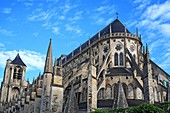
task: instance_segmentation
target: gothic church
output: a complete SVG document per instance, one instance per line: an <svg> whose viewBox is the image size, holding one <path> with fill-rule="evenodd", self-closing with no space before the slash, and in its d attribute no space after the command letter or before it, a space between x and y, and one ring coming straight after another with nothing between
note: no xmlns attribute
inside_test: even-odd
<svg viewBox="0 0 170 113"><path fill-rule="evenodd" d="M0 91L0 113L88 113L96 109L104 109L125 108L145 103L155 104L167 101L170 101L170 89L169 85L170 81L170 75L167 73L151 60L149 50L147 44L144 48L141 37L138 34L138 29L134 35L122 24L118 18L111 23L88 40L67 55L63 55L53 62L52 47L52 40L50 40L45 62L44 73L38 75L36 79L35 78L31 84L28 80L24 80L27 65L22 60L18 53L14 60L8 59L6 62L6 66L4 72L4 76Z"/></svg>

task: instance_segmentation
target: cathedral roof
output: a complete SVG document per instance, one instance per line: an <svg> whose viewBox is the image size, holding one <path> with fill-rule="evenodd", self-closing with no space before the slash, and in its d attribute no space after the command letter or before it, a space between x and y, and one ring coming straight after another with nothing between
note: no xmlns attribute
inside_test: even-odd
<svg viewBox="0 0 170 113"><path fill-rule="evenodd" d="M119 20L118 18L116 19L106 27L101 31L103 31L110 28L110 24L111 25L112 31L112 33L123 32L125 32L125 27ZM126 32L129 33L130 33L128 29L126 29Z"/></svg>
<svg viewBox="0 0 170 113"><path fill-rule="evenodd" d="M126 29L126 32L129 33L130 33L128 29L127 30L126 28L119 20L118 18L116 19L112 22L99 32L100 33L100 37L101 37L107 34L110 34L110 32L113 33L121 33L125 32L125 29ZM69 54L66 56L66 60L64 57L62 61L63 64L74 56L78 54L78 52L79 54L81 50L83 50L92 44L99 40L99 36L97 32L96 34L80 46L74 50Z"/></svg>
<svg viewBox="0 0 170 113"><path fill-rule="evenodd" d="M13 64L20 65L23 66L27 66L25 64L20 57L19 53L18 53L14 60L10 63Z"/></svg>

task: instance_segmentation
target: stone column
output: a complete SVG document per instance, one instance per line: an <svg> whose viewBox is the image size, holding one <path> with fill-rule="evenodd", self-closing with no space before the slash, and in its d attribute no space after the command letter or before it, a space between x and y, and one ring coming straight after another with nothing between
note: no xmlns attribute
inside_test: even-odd
<svg viewBox="0 0 170 113"><path fill-rule="evenodd" d="M92 65L90 65L89 68L88 83L87 98L87 113L90 113L88 112L92 111L97 108L97 87L96 72L96 68Z"/></svg>
<svg viewBox="0 0 170 113"><path fill-rule="evenodd" d="M63 89L62 80L62 76L58 75L54 75L53 78L53 82L51 86L51 90L50 101L50 109L51 113L62 113L63 98L63 91L64 93Z"/></svg>
<svg viewBox="0 0 170 113"><path fill-rule="evenodd" d="M10 83L14 82L13 81L14 68L15 67L11 67L12 69L10 74L11 80L10 78Z"/></svg>

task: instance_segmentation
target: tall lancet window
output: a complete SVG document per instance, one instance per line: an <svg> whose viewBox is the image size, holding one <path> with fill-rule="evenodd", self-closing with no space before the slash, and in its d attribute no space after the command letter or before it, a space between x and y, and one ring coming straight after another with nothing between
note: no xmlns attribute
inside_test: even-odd
<svg viewBox="0 0 170 113"><path fill-rule="evenodd" d="M134 53L133 57L136 62L136 57Z"/></svg>
<svg viewBox="0 0 170 113"><path fill-rule="evenodd" d="M123 60L123 53L121 51L120 56L120 66L123 66L124 65Z"/></svg>
<svg viewBox="0 0 170 113"><path fill-rule="evenodd" d="M114 62L115 66L118 66L118 55L119 54L115 53L114 58Z"/></svg>

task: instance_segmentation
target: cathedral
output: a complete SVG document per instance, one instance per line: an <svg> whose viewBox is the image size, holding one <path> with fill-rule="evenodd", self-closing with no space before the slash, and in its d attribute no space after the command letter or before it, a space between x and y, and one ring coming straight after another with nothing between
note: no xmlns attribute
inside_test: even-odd
<svg viewBox="0 0 170 113"><path fill-rule="evenodd" d="M27 66L26 65L18 53L14 60L8 59L5 66L4 75L0 90L0 113L88 113L97 109L106 109L125 108L138 105L143 103L156 104L167 101L170 102L170 76L154 62L150 59L150 55L148 45L143 45L141 35L138 35L138 29L136 29L136 33L132 34L120 21L117 17L114 21L98 32L92 37L67 55L62 54L59 58L53 61L52 48L52 40L50 40L46 56L46 59L43 74L39 74L31 83L27 80L24 80L24 78Z"/></svg>

